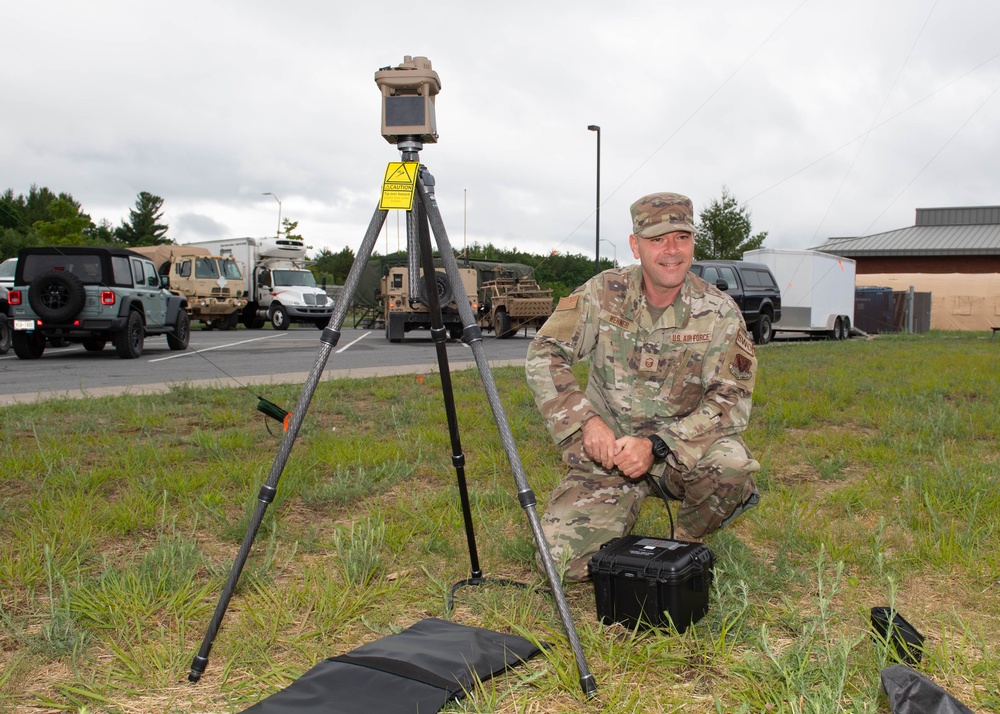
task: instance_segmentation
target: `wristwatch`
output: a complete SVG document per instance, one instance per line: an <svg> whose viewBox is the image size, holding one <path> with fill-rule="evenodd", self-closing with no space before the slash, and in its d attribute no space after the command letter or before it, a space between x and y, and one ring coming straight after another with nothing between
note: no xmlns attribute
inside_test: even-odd
<svg viewBox="0 0 1000 714"><path fill-rule="evenodd" d="M646 438L652 443L652 451L655 461L662 461L669 455L670 450L666 443L657 435L651 435Z"/></svg>

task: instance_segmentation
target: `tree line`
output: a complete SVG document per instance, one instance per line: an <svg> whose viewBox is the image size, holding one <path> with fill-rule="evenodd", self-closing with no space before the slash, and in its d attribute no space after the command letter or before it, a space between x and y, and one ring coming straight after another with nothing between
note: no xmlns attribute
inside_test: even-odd
<svg viewBox="0 0 1000 714"><path fill-rule="evenodd" d="M163 198L147 192L140 192L128 216L117 227L105 219L95 223L71 194L62 192L57 194L48 188L32 185L27 194L15 194L13 189L7 189L0 197L0 258L15 257L20 249L26 247L87 245L129 247L172 243L166 236L168 226L162 222Z"/></svg>
<svg viewBox="0 0 1000 714"><path fill-rule="evenodd" d="M15 195L13 189L7 189L0 197L0 260L15 256L23 247L82 245L132 247L175 243L167 235L168 227L163 221L163 198L145 191L139 193L128 217L115 226L105 219L95 223L70 193L55 193L46 187L32 185L27 194ZM695 260L740 259L745 251L760 248L767 235L766 231L752 235L751 213L723 185L721 197L713 200L699 214L698 235L695 245ZM534 277L541 287L552 289L556 299L567 295L595 273L594 260L586 255L553 251L545 256L493 245L473 243L463 254L456 251L456 259L524 264L534 268ZM353 249L346 247L337 253L323 247L313 258L311 268L321 282L325 278L329 284L343 284L355 259ZM286 237L302 239L296 232L298 222L285 218L282 227ZM600 270L614 267L613 262L605 258L600 261Z"/></svg>

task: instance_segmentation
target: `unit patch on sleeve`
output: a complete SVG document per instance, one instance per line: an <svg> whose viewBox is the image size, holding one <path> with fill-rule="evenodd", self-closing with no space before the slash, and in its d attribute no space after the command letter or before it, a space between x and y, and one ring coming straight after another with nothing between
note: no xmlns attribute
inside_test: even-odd
<svg viewBox="0 0 1000 714"><path fill-rule="evenodd" d="M729 370L737 380L744 381L751 379L753 375L752 369L753 365L752 360L744 355L737 353L733 358L729 365Z"/></svg>

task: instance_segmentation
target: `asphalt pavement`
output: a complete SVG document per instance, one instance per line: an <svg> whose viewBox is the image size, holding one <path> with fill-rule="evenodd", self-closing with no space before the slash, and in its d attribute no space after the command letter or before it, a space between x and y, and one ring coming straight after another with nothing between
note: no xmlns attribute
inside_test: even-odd
<svg viewBox="0 0 1000 714"><path fill-rule="evenodd" d="M320 365L322 331L312 327L295 326L285 331L261 330L210 331L193 328L187 351L170 351L163 336L147 338L143 354L137 359L120 359L110 345L100 352L88 352L79 343L57 348L49 346L38 360L21 360L11 351L0 357L0 406L49 399L111 395L163 393L178 385L240 387L254 384L303 383L312 371L322 366L321 380L405 374L429 374L438 371L437 351L426 330L410 332L401 343L389 343L382 330L343 328L337 345L332 348L324 365ZM488 333L483 335L483 348L491 367L522 365L534 330L501 340ZM445 347L450 371L476 367L472 349L460 341L449 340Z"/></svg>

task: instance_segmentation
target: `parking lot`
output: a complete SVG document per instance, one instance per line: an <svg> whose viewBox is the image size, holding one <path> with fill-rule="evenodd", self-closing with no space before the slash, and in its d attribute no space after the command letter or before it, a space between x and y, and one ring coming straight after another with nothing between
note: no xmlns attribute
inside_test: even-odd
<svg viewBox="0 0 1000 714"><path fill-rule="evenodd" d="M0 405L59 396L96 396L130 391L138 393L164 391L174 384L238 386L265 382L301 382L315 367L320 353L322 332L312 327L295 327L286 331L260 330L213 331L192 329L189 347L183 351L169 351L164 337L148 337L142 355L136 359L120 359L110 347L101 352L87 352L80 344L47 348L39 360L19 360L12 351L0 357ZM411 331L401 343L391 344L382 331L344 328L324 367L324 377L435 372L437 368L436 351L427 331ZM485 333L483 341L487 357L493 366L523 362L533 331L526 338L523 332L504 341ZM454 369L468 367L475 361L472 349L453 339L447 343L448 364Z"/></svg>

